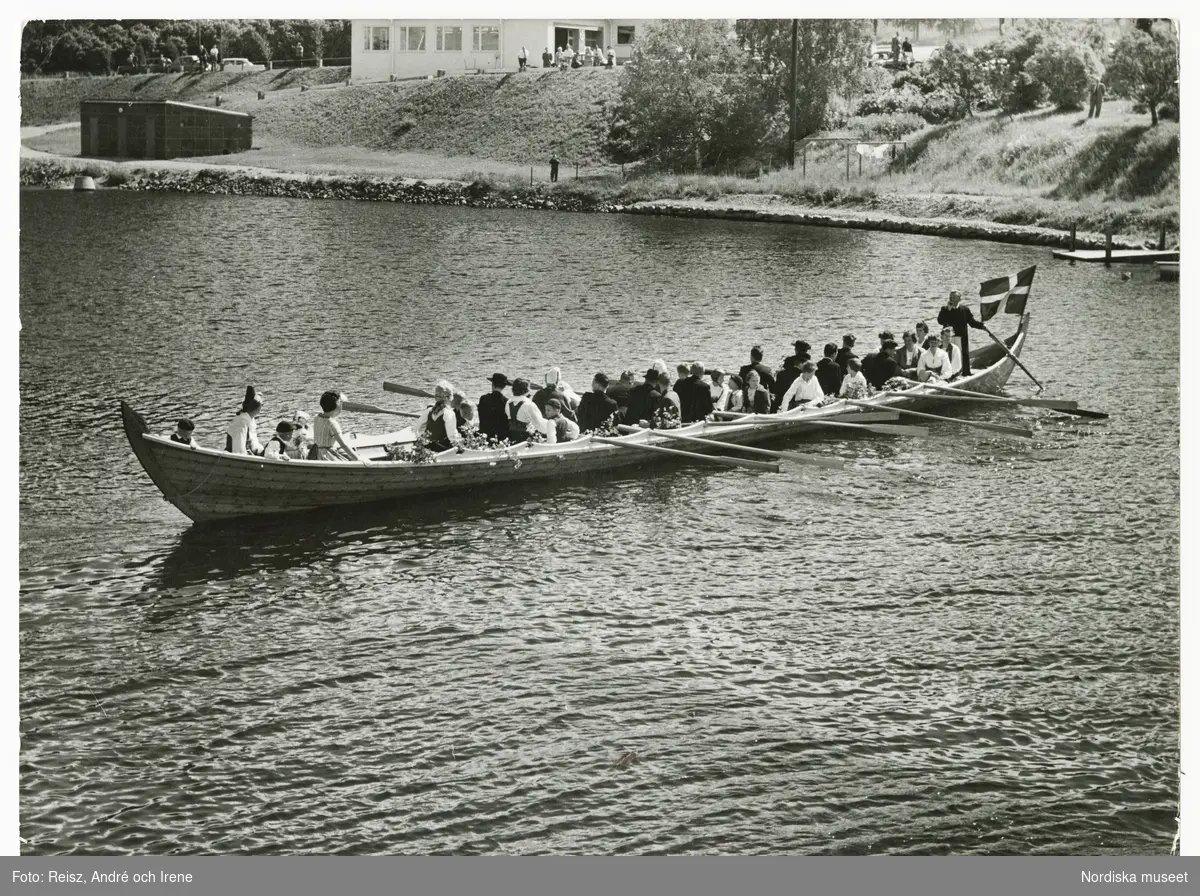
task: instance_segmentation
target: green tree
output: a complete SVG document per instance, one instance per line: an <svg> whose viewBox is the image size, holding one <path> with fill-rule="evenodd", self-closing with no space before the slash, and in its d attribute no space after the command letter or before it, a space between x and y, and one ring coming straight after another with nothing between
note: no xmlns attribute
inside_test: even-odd
<svg viewBox="0 0 1200 896"><path fill-rule="evenodd" d="M929 64L930 77L948 94L956 100L968 115L973 116L975 106L989 95L989 73L983 52L976 54L961 44L951 40Z"/></svg>
<svg viewBox="0 0 1200 896"><path fill-rule="evenodd" d="M1116 92L1147 105L1151 114L1152 126L1158 125L1158 104L1175 99L1178 94L1179 64L1179 43L1173 25L1169 23L1155 23L1148 34L1141 30L1134 30L1122 36L1115 45L1106 76Z"/></svg>
<svg viewBox="0 0 1200 896"><path fill-rule="evenodd" d="M1029 75L1044 86L1050 101L1062 110L1079 108L1087 95L1089 88L1099 74L1100 69L1097 55L1088 44L1069 38L1051 36L1040 43L1033 55L1025 67Z"/></svg>
<svg viewBox="0 0 1200 896"><path fill-rule="evenodd" d="M872 27L869 19L799 19L797 26L797 138L802 138L823 129L827 125L832 101L837 95L847 99L861 90L861 77L865 71L864 63L871 46ZM773 110L781 109L786 116L790 92L791 70L791 19L742 19L735 22L737 39L750 55L750 63L762 78L766 106Z"/></svg>
<svg viewBox="0 0 1200 896"><path fill-rule="evenodd" d="M622 70L620 102L612 123L620 126L621 134L610 133L610 144L625 146L628 155L678 167L712 167L731 163L757 154L772 118L762 77L750 67L749 58L722 22L711 20L666 20L646 27L638 37L630 65Z"/></svg>

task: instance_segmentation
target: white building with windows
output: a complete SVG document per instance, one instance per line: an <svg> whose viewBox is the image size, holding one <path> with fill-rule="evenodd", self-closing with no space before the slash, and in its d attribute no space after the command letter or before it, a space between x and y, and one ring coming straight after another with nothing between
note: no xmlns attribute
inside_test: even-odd
<svg viewBox="0 0 1200 896"><path fill-rule="evenodd" d="M352 19L351 78L356 81L380 80L482 70L514 71L518 69L518 55L523 45L528 52L530 69L541 69L543 52L570 44L578 53L589 47L605 50L612 45L618 65L628 60L638 31L648 20L563 19L558 20L507 19L453 20L402 20Z"/></svg>

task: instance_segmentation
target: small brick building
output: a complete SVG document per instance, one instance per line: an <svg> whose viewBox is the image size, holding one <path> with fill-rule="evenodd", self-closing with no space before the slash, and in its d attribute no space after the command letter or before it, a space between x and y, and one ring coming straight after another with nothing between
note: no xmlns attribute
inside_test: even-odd
<svg viewBox="0 0 1200 896"><path fill-rule="evenodd" d="M80 102L81 136L81 155L89 157L160 159L225 154L249 150L252 145L252 115L173 101L86 100Z"/></svg>

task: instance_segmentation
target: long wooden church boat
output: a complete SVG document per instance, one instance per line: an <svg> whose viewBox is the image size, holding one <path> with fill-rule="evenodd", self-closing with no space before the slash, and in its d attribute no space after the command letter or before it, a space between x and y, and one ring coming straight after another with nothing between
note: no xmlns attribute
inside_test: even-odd
<svg viewBox="0 0 1200 896"><path fill-rule="evenodd" d="M193 521L199 522L395 500L495 484L551 478L588 477L617 468L642 465L671 457L645 448L679 448L698 453L715 453L718 448L678 441L680 434L741 446L798 434L845 434L846 427L827 427L822 423L868 423L872 409L918 408L924 406L952 406L962 398L919 384L907 390L881 392L862 402L837 401L819 408L799 408L780 414L746 416L735 420L699 422L668 431L642 430L610 439L587 434L572 442L553 444L526 444L506 449L446 451L427 464L381 460L361 463L276 460L175 443L168 436L152 434L144 419L124 401L120 403L124 429L137 458L167 500ZM1029 314L1023 314L1016 333L1005 340L1012 356L993 343L971 351L973 375L954 382L955 389L978 393L998 393L1008 381L1028 336ZM382 443L404 435L395 433L360 440L356 447L369 456L383 456Z"/></svg>

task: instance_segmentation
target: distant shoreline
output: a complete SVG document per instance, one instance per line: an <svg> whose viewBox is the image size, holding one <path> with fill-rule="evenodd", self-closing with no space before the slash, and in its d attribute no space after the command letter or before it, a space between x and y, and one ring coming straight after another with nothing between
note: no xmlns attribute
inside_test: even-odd
<svg viewBox="0 0 1200 896"><path fill-rule="evenodd" d="M20 186L71 189L76 176L91 175L100 189L281 197L301 199L345 199L494 208L638 214L818 226L914 234L1059 248L1070 247L1070 233L1041 227L951 218L923 218L839 209L817 209L768 195L727 196L716 199L651 199L627 204L591 190L572 190L568 181L558 188L498 188L483 182L469 183L355 174L320 176L234 165L199 163L189 160L113 162L62 157L33 152L23 155L20 166ZM1078 232L1075 239L1077 248L1104 248L1103 234ZM1114 234L1114 248L1141 248L1144 243Z"/></svg>

